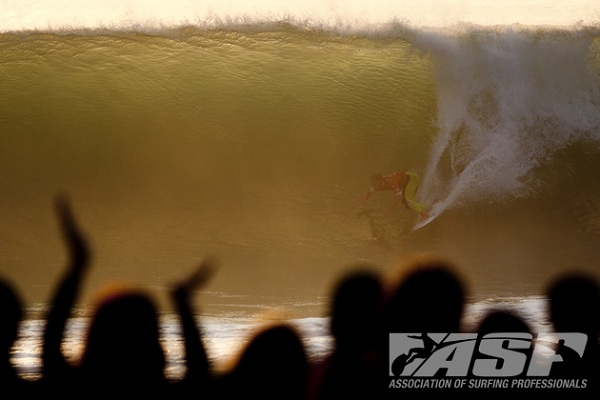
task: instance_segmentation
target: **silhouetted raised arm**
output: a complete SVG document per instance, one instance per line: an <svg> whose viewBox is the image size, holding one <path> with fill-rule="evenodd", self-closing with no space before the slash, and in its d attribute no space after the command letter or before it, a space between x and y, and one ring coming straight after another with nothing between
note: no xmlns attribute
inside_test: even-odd
<svg viewBox="0 0 600 400"><path fill-rule="evenodd" d="M216 269L213 263L208 261L203 261L193 273L186 279L177 284L174 288L173 293L173 297L181 320L184 339L185 356L187 363L187 371L184 381L188 384L201 387L210 383L211 379L211 370L206 351L202 342L200 330L195 320L190 301L190 297L194 291L204 286L213 275Z"/></svg>
<svg viewBox="0 0 600 400"><path fill-rule="evenodd" d="M63 377L69 367L61 351L61 346L67 321L76 297L79 291L81 279L89 264L90 252L85 238L78 226L67 198L61 197L56 200L56 211L65 244L68 250L68 266L59 283L51 301L43 339L42 370L45 379L55 380Z"/></svg>

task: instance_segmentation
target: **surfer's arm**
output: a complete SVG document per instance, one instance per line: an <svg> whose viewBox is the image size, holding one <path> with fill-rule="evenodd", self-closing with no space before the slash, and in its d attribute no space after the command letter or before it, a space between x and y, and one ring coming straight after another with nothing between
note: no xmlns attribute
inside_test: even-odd
<svg viewBox="0 0 600 400"><path fill-rule="evenodd" d="M403 202L404 196L403 198L402 192L398 192L400 193L396 193L394 200L387 210L384 214L384 217L387 217L401 202Z"/></svg>
<svg viewBox="0 0 600 400"><path fill-rule="evenodd" d="M57 215L61 226L63 239L67 246L69 264L50 302L50 309L46 319L46 324L43 337L42 364L44 378L54 379L64 377L68 364L61 351L61 347L67 321L79 291L82 277L89 264L90 252L86 241L76 222L69 204L67 200L60 198L56 204Z"/></svg>
<svg viewBox="0 0 600 400"><path fill-rule="evenodd" d="M361 207L364 206L375 192L376 191L372 188L368 191L366 192L361 203Z"/></svg>
<svg viewBox="0 0 600 400"><path fill-rule="evenodd" d="M195 271L186 279L177 284L172 293L178 312L181 321L184 340L186 367L187 372L184 380L201 388L205 388L210 383L211 373L207 354L202 342L201 333L194 317L195 313L192 310L190 299L193 291L202 287L212 276L215 270L214 264L204 260Z"/></svg>

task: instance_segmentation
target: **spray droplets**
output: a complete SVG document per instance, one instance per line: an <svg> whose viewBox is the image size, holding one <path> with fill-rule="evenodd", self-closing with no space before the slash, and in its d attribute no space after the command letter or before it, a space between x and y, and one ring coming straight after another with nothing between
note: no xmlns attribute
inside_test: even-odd
<svg viewBox="0 0 600 400"><path fill-rule="evenodd" d="M554 30L540 31L508 28L498 29L471 28L462 33L450 36L439 33L415 33L414 44L433 55L438 98L438 123L439 135L433 146L429 165L424 179L423 192L426 201L442 199L443 209L467 202L521 197L529 194L531 174L533 170L551 160L554 154L575 142L582 141L600 142L600 79L589 69L590 50L594 37L590 32Z"/></svg>

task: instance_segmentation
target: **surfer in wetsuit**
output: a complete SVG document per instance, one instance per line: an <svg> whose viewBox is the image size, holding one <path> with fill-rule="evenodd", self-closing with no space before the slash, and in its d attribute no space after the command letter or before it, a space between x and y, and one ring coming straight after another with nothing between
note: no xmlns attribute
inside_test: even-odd
<svg viewBox="0 0 600 400"><path fill-rule="evenodd" d="M420 180L418 175L411 171L400 171L384 176L378 173L371 176L371 188L366 193L362 202L363 207L375 192L382 191L393 191L396 198L384 214L384 216L388 216L396 207L401 201L406 208L414 211L420 214L422 221L428 217L428 207L414 199L418 189Z"/></svg>

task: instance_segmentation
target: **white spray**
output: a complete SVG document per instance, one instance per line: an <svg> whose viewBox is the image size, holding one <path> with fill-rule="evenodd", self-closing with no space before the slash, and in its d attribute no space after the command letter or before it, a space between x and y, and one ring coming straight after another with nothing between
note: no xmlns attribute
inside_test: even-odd
<svg viewBox="0 0 600 400"><path fill-rule="evenodd" d="M516 27L490 28L462 26L459 33L415 32L412 44L432 56L438 99L437 120L439 133L433 145L422 185L422 200L430 204L435 202L434 211L438 214L451 207L471 202L498 201L528 195L534 188L531 172L536 167L546 163L559 150L576 141L586 141L595 146L600 143L600 82L597 62L592 51L594 34L588 30L535 30Z"/></svg>

